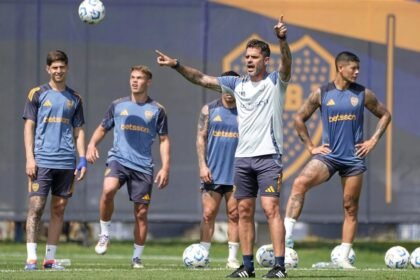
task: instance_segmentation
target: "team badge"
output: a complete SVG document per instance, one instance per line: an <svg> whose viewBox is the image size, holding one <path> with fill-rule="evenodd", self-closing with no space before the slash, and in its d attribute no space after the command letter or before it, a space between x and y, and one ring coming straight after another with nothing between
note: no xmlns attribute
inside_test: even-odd
<svg viewBox="0 0 420 280"><path fill-rule="evenodd" d="M124 110L119 114L122 116L127 116L128 114L128 110L124 109L126 110Z"/></svg>
<svg viewBox="0 0 420 280"><path fill-rule="evenodd" d="M68 100L66 105L68 109L69 109L73 107L73 102L74 101Z"/></svg>
<svg viewBox="0 0 420 280"><path fill-rule="evenodd" d="M310 157L295 131L293 123L294 116L309 94L324 84L334 79L335 73L335 57L311 37L306 35L296 41L289 44L293 59L293 64L291 76L285 96L285 100L283 118L283 140L284 138L282 160L285 167L283 174L284 181L297 173ZM245 52L247 42L251 39L262 39L257 34L253 34L231 50L223 59L222 69L225 71L232 69L236 71L240 74L247 73L247 69L243 64L244 50ZM322 132L322 123L319 113L314 113L306 123L313 142L316 146L321 142ZM271 54L271 58L267 70L270 72L278 71L280 59L280 50L278 43L270 44ZM334 106L334 100L330 105ZM238 93L242 96L242 91Z"/></svg>
<svg viewBox="0 0 420 280"><path fill-rule="evenodd" d="M31 187L33 192L37 192L39 189L39 184L37 183L32 183Z"/></svg>
<svg viewBox="0 0 420 280"><path fill-rule="evenodd" d="M359 101L358 97L351 97L350 101L352 106L354 107L358 105Z"/></svg>
<svg viewBox="0 0 420 280"><path fill-rule="evenodd" d="M151 120L153 117L153 112L151 111L146 110L144 114L146 119Z"/></svg>

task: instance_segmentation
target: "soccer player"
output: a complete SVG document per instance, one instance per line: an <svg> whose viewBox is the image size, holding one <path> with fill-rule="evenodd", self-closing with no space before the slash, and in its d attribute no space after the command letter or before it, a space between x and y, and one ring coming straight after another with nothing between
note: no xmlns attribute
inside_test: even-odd
<svg viewBox="0 0 420 280"><path fill-rule="evenodd" d="M328 180L337 172L341 178L343 193L344 220L342 230L341 259L339 263L342 268L349 269L355 268L347 261L357 229L357 220L359 199L362 186L363 174L366 170L365 158L374 148L385 131L391 120L391 115L370 89L356 83L359 72L360 60L355 54L345 51L338 54L335 60L336 72L336 78L331 82L315 90L310 95L297 112L295 119L295 127L300 138L313 157L306 165L294 181L286 210L285 226L286 230L286 245L293 248L293 228L302 210L306 192L312 188ZM311 140L305 123L319 107L323 126L322 146L315 147ZM365 140L363 134L363 123L365 107L379 119L375 132L370 139Z"/></svg>
<svg viewBox="0 0 420 280"><path fill-rule="evenodd" d="M100 231L99 240L95 248L97 254L105 254L109 245L111 220L114 208L114 197L119 189L126 183L130 201L134 203L133 211L135 221L134 232L134 250L132 258L132 268L144 268L141 259L146 239L148 227L148 211L151 198L154 174L152 156L152 145L157 135L160 142L160 153L162 165L154 180L160 190L168 185L170 158L170 143L168 132L167 116L164 107L149 97L148 92L152 82L152 74L149 68L143 65L132 66L129 80L131 91L131 95L115 100L110 106L106 113L104 118L93 134L88 145L87 156L88 162L93 163L100 157L97 146L109 130L113 129L114 138L113 147L109 150L107 159L103 185L103 190L100 200Z"/></svg>
<svg viewBox="0 0 420 280"><path fill-rule="evenodd" d="M202 195L202 203L203 213L200 230L201 240L200 244L210 251L211 241L214 231L215 220L223 197L225 198L228 224L228 241L229 255L227 261L226 267L237 269L240 265L236 257L239 249L238 220L237 202L233 195L233 178L234 156L238 141L238 131L237 112L235 100L232 92L222 92L221 97L207 104L202 107L198 123L197 142L197 151L200 174ZM223 72L221 76L239 76L236 72L232 71Z"/></svg>
<svg viewBox="0 0 420 280"><path fill-rule="evenodd" d="M282 117L284 98L291 72L292 59L290 49L286 39L287 29L282 16L274 28L279 44L281 56L279 70L270 73L266 72L270 59L270 48L266 42L255 39L250 40L247 44L244 59L248 75L237 77L228 76L222 77L214 77L204 74L193 68L183 65L176 59L170 57L157 50L157 63L163 66L168 66L173 68L191 82L216 91L221 92L224 87L234 91L238 113L238 124L239 138L235 156L235 166L234 183L236 187L234 196L238 201L239 222L238 226L241 249L243 257L243 264L227 277L234 278L251 278L255 277L253 258L253 249L255 238L254 218L256 202L256 198L259 192L261 196L261 204L268 221L275 257L275 266L263 277L268 278L286 278L287 274L284 265L284 227L282 218L280 214L279 198L282 180L282 163L281 159L283 139L282 128Z"/></svg>
<svg viewBox="0 0 420 280"><path fill-rule="evenodd" d="M27 255L25 270L37 270L37 238L40 228L40 222L50 189L52 195L50 209L50 218L46 248L43 266L44 269L61 270L65 268L55 262L55 256L60 235L62 229L65 210L68 200L73 194L75 176L79 182L84 178L86 171L85 145L84 118L81 97L72 89L65 84L68 71L68 57L63 51L57 50L48 52L46 60L46 70L50 77L49 82L33 89L28 94L23 115L24 123L24 139L26 158L26 174L29 180L28 190L29 194L28 216L26 221ZM76 149L79 155L79 163L76 167Z"/></svg>

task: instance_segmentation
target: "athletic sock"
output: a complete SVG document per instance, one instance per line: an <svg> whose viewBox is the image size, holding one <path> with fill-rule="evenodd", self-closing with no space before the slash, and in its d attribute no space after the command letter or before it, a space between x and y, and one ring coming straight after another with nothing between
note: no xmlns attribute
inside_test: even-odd
<svg viewBox="0 0 420 280"><path fill-rule="evenodd" d="M55 259L56 249L57 251L57 246L55 245L50 245L48 244L46 245L45 260L50 261L48 260L53 260Z"/></svg>
<svg viewBox="0 0 420 280"><path fill-rule="evenodd" d="M246 270L254 271L254 268L253 255L243 255L243 262L244 266L248 269Z"/></svg>
<svg viewBox="0 0 420 280"><path fill-rule="evenodd" d="M286 217L284 220L285 231L285 238L287 239L291 239L293 235L293 230L296 223L296 219Z"/></svg>
<svg viewBox="0 0 420 280"><path fill-rule="evenodd" d="M111 221L104 221L100 220L100 234L103 235L109 236L110 231Z"/></svg>
<svg viewBox="0 0 420 280"><path fill-rule="evenodd" d="M37 260L37 252L36 254L37 247L37 243L26 243L27 251L27 260L33 260L31 261Z"/></svg>
<svg viewBox="0 0 420 280"><path fill-rule="evenodd" d="M133 259L137 258L141 259L144 248L144 245L138 245L134 243L133 257L131 258Z"/></svg>
<svg viewBox="0 0 420 280"><path fill-rule="evenodd" d="M229 240L228 245L229 251L228 260L235 260L237 259L237 255L239 248L239 243L237 242L230 242Z"/></svg>
<svg viewBox="0 0 420 280"><path fill-rule="evenodd" d="M211 245L211 243L209 242L200 242L200 246L201 245L206 248L207 251L210 251Z"/></svg>

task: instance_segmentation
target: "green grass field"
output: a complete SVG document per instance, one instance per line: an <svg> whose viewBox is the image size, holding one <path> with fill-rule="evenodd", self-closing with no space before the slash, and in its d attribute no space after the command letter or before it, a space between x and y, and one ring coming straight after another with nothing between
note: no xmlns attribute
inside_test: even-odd
<svg viewBox="0 0 420 280"><path fill-rule="evenodd" d="M93 279L97 280L112 279L181 279L186 280L205 279L222 279L232 271L224 268L227 249L225 244L213 243L210 267L205 269L188 269L183 266L181 258L183 250L189 243L170 241L154 242L147 242L143 257L145 269L139 270L133 270L130 266L130 260L132 252L132 243L123 243L113 242L107 254L103 256L95 255L93 247L86 247L73 243L60 244L57 254L57 258L66 258L71 259L71 265L64 271L45 271L41 270L28 272L23 270L24 263L26 256L26 249L25 244L7 243L0 243L0 279ZM332 270L317 270L311 268L312 264L319 261L329 261L330 250L337 244L326 242L297 242L295 248L299 255L300 260L298 268L289 270L289 278L294 279L382 279L420 279L420 271L412 268L401 270L393 270L386 268L383 258L386 251L390 246L401 245L407 248L410 252L420 244L416 243L391 243L360 242L353 245L356 253L356 261L355 265L358 269L354 271ZM256 278L260 278L269 269L259 267L256 263ZM42 256L45 244L38 244L38 255Z"/></svg>

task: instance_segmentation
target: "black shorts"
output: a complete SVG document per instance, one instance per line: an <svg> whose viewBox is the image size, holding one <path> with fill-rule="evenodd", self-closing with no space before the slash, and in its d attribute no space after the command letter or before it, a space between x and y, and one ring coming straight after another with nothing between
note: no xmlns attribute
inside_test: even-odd
<svg viewBox="0 0 420 280"><path fill-rule="evenodd" d="M105 177L110 177L119 178L120 188L126 183L130 201L141 204L149 204L151 199L151 195L153 183L153 176L151 175L145 174L139 171L128 168L122 165L118 161L114 160L107 163L107 167L105 171Z"/></svg>
<svg viewBox="0 0 420 280"><path fill-rule="evenodd" d="M351 164L333 159L325 155L320 154L316 154L313 158L318 160L324 163L327 167L329 171L329 178L331 178L337 171L340 177L346 177L355 176L364 173L367 169L365 164L363 160L361 160Z"/></svg>
<svg viewBox="0 0 420 280"><path fill-rule="evenodd" d="M282 179L283 164L282 164L281 155L273 154L275 155L268 155L253 157L235 158L235 168L234 183L236 187L235 194L235 199L257 197L259 191L261 196L275 196L279 198Z"/></svg>
<svg viewBox="0 0 420 280"><path fill-rule="evenodd" d="M205 184L203 183L201 187L202 192L206 192L213 191L218 193L222 196L223 196L227 193L235 191L234 190L234 186L232 185L213 184Z"/></svg>
<svg viewBox="0 0 420 280"><path fill-rule="evenodd" d="M29 182L28 195L29 197L34 196L48 196L50 189L52 194L52 195L65 198L68 198L72 196L74 188L74 169L55 169L40 167L38 167L36 177L37 178Z"/></svg>

